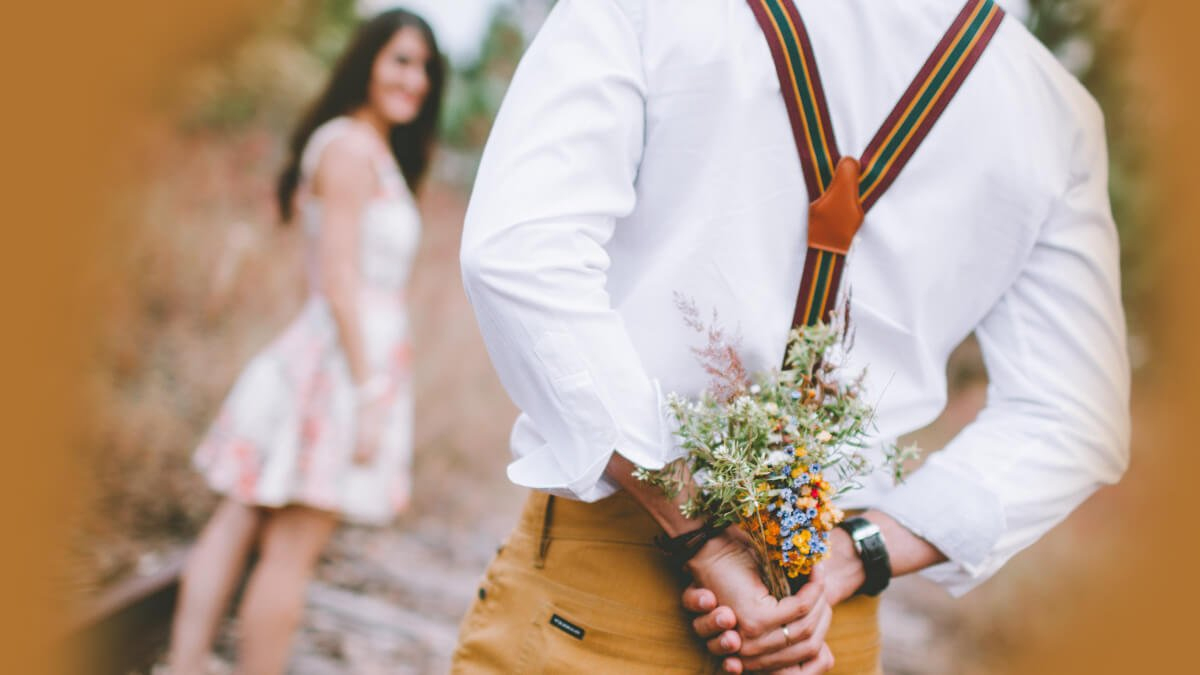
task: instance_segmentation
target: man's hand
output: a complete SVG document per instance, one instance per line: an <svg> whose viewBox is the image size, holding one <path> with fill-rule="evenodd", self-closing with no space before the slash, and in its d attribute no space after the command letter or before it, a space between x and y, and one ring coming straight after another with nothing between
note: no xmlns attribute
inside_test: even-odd
<svg viewBox="0 0 1200 675"><path fill-rule="evenodd" d="M704 585L698 576L696 582L683 593L683 606L690 611L701 615L692 623L696 632L708 642L709 651L716 656L726 656L725 664L727 672L736 672L757 667L760 662L751 657L763 642L743 642L744 631L734 631L733 627L741 625L737 608L713 589ZM811 582L794 597L805 596L813 582L820 578L822 599L831 608L852 597L865 580L865 572L849 535L839 527L829 533L830 557L816 568ZM881 527L887 543L894 576L901 576L946 560L943 554L927 542L910 532L889 516L872 509L863 515ZM827 672L823 670L787 670L788 673ZM797 632L789 623L788 630L794 641Z"/></svg>
<svg viewBox="0 0 1200 675"><path fill-rule="evenodd" d="M832 667L832 656L823 642L832 618L831 604L824 597L824 575L818 572L799 594L777 601L761 581L753 555L744 543L728 533L708 542L687 565L695 580L695 586L684 593L684 605L694 612L708 612L694 621L694 630L707 641L710 652L717 655L739 655L726 658L724 665L726 672L740 673L749 670L776 671L790 675L813 675L826 672ZM717 606L718 597L723 606Z"/></svg>

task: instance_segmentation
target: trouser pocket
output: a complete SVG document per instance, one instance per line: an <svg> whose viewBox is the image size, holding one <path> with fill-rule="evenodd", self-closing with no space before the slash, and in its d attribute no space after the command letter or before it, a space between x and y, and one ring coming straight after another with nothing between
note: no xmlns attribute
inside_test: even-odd
<svg viewBox="0 0 1200 675"><path fill-rule="evenodd" d="M708 654L683 617L666 617L621 606L607 599L556 586L550 589L549 597L532 610L530 630L521 648L520 672L534 674L582 673L618 673L634 675L696 675L716 672L717 663Z"/></svg>

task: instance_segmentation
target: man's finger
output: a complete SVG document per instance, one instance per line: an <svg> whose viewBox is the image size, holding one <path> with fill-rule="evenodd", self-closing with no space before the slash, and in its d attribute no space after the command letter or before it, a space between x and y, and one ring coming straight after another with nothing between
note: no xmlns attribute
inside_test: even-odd
<svg viewBox="0 0 1200 675"><path fill-rule="evenodd" d="M796 644L812 640L823 642L825 635L820 629L828 630L828 619L832 614L832 608L825 602L821 602L813 611L799 620L784 624L755 638L744 638L740 652L741 656L749 658L780 651ZM787 633L783 632L786 625Z"/></svg>
<svg viewBox="0 0 1200 675"><path fill-rule="evenodd" d="M764 637L787 623L802 620L823 603L826 575L818 565L809 581L793 596L789 596L765 608L762 614L750 617L738 616L739 631L747 640Z"/></svg>
<svg viewBox="0 0 1200 675"><path fill-rule="evenodd" d="M693 629L698 636L704 639L712 638L725 631L735 628L737 624L736 616L731 608L722 606L709 613L700 616L693 620ZM738 648L742 647L739 642Z"/></svg>
<svg viewBox="0 0 1200 675"><path fill-rule="evenodd" d="M710 590L693 586L689 586L683 593L683 603L684 608L693 613L705 613L714 610L717 606L717 602L715 594Z"/></svg>
<svg viewBox="0 0 1200 675"><path fill-rule="evenodd" d="M805 614L825 595L827 574L824 565L816 565L807 582L796 593L781 600L779 604L786 608L790 608L794 611L798 608L806 609L801 614Z"/></svg>
<svg viewBox="0 0 1200 675"><path fill-rule="evenodd" d="M742 644L740 636L734 631L730 630L723 633L707 641L706 645L710 653L716 656L734 655L738 652Z"/></svg>
<svg viewBox="0 0 1200 675"><path fill-rule="evenodd" d="M804 664L818 657L824 645L824 639L832 619L832 611L827 604L817 611L818 621L809 638L801 641L796 641L782 649L758 656L752 657L742 656L742 664L746 670L754 671L778 669L792 664ZM825 672L819 670L815 672Z"/></svg>
<svg viewBox="0 0 1200 675"><path fill-rule="evenodd" d="M834 663L834 658L831 651L827 645L824 645L817 657L803 664L790 666L781 669L769 671L769 675L821 675L832 670Z"/></svg>
<svg viewBox="0 0 1200 675"><path fill-rule="evenodd" d="M823 645L817 657L802 665L796 675L820 675L830 672L834 666L834 658L828 645Z"/></svg>

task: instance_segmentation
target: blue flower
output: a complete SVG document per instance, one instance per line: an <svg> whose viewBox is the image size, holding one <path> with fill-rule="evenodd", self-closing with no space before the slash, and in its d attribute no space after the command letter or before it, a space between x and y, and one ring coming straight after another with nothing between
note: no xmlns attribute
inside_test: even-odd
<svg viewBox="0 0 1200 675"><path fill-rule="evenodd" d="M791 551L794 547L794 545L790 537L783 539L781 546L782 549L785 553L785 557L787 551Z"/></svg>
<svg viewBox="0 0 1200 675"><path fill-rule="evenodd" d="M809 519L815 518L817 515L817 509L810 507L806 512Z"/></svg>
<svg viewBox="0 0 1200 675"><path fill-rule="evenodd" d="M801 394L798 390L793 390L790 395L793 400L797 400L801 398Z"/></svg>
<svg viewBox="0 0 1200 675"><path fill-rule="evenodd" d="M794 454L795 450L795 446L791 444L785 446L784 451L788 453L789 454Z"/></svg>
<svg viewBox="0 0 1200 675"><path fill-rule="evenodd" d="M819 464L815 463L810 466L810 470L815 473L817 473L821 471L821 467Z"/></svg>

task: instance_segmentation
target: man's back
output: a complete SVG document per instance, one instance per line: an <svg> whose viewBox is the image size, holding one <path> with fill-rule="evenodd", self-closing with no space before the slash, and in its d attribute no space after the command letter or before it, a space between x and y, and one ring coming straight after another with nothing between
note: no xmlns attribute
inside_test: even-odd
<svg viewBox="0 0 1200 675"><path fill-rule="evenodd" d="M776 311L781 302L768 291L794 292L790 284L773 280L781 270L798 279L803 250L806 192L770 54L743 0L655 0L627 3L636 26L640 9L646 85L645 149L638 170L637 205L608 245L614 257L609 289L618 308L635 297L647 274L670 278L669 257L654 246L654 231L682 228L686 244L670 238L668 247L694 246L682 265L709 258L733 280L762 267L762 278L745 278L727 293L731 302L713 302L731 322L768 321L774 328L753 367L771 367L791 317ZM1019 23L1007 19L978 66L893 186L867 217L852 254L846 285L854 295L853 310L863 322L872 314L908 333L930 335L925 322L937 323L938 351L945 355L968 334L1016 276L1052 206L1067 188L1073 151L1081 133L1099 133L1100 113L1084 90ZM961 8L958 0L887 1L798 2L808 26L841 151L854 157L860 155ZM907 382L893 382L891 395L905 399ZM658 296L644 310L649 317L664 309ZM701 289L677 289L700 298L714 297ZM926 376L938 378L942 364L932 362Z"/></svg>

